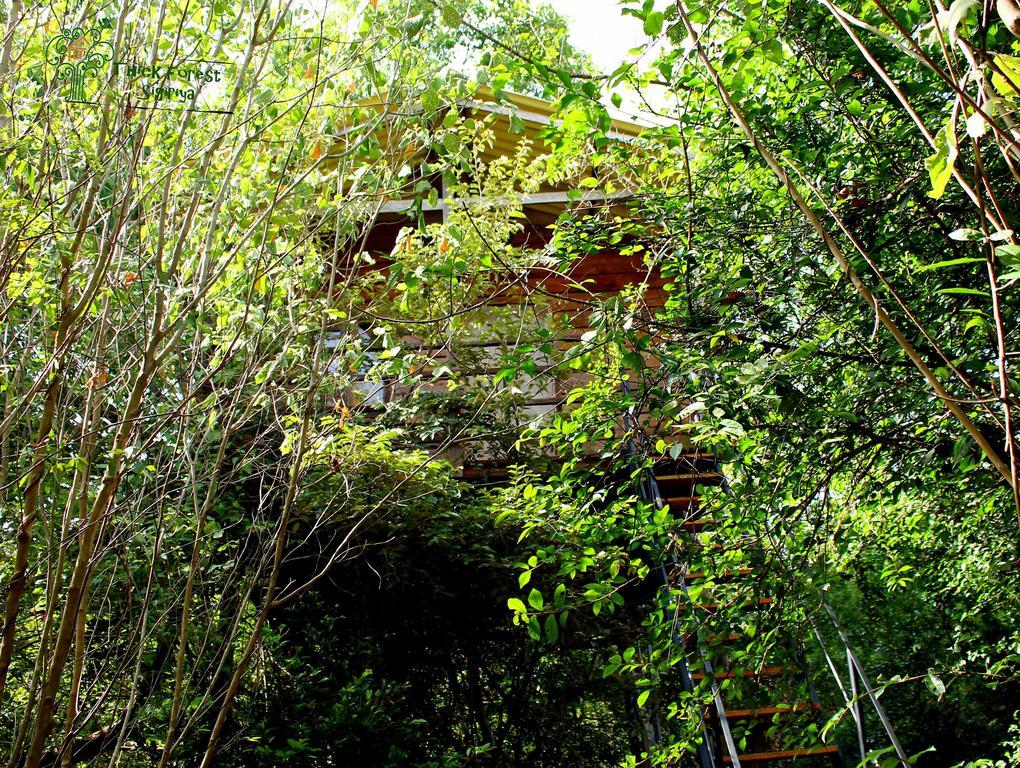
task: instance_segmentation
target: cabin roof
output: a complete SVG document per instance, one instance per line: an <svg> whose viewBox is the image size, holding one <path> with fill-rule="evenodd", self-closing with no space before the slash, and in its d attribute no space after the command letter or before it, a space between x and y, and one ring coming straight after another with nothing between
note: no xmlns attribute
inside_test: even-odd
<svg viewBox="0 0 1020 768"><path fill-rule="evenodd" d="M556 108L554 102L504 90L499 97L488 87L479 87L472 94L449 105L465 112L486 113L493 118L488 122L494 140L481 151L481 160L486 163L517 154L524 139L529 142L526 153L533 158L543 152L542 130L556 122ZM521 197L521 201L533 215L554 220L566 204L616 204L631 195L630 184L618 175L618 170L603 167L600 173L591 168L578 167L579 176L551 186L543 186L537 193ZM415 162L415 156L423 160L428 150L419 137L411 138L401 133L393 133L387 126L391 120L421 112L421 105L390 99L388 93L384 92L375 97L359 100L360 108L374 110L381 119L375 134L385 155L391 156L394 162ZM448 207L445 201L429 205L423 205L398 193L384 203L380 212L394 214L419 206L423 210L445 211ZM621 119L613 119L607 134L610 139L625 142L634 141L648 126ZM605 176L612 191L608 193L597 189L577 189L576 184L583 176ZM331 151L339 154L343 149L342 135ZM511 124L512 116L521 122L516 125ZM441 116L445 110L441 107L436 114Z"/></svg>
<svg viewBox="0 0 1020 768"><path fill-rule="evenodd" d="M504 90L499 97L487 86L479 86L470 97L460 99L455 103L459 107L502 115L507 119L497 121L494 128L497 132L497 140L516 141L519 136L510 131L509 116L514 113L528 126L545 126L551 124L556 111L554 102L523 94ZM610 135L622 139L634 138L649 127L614 116L611 124ZM390 100L387 91L378 96L364 99L358 102L361 107L374 108L381 112L398 109L398 105ZM406 109L406 104L399 104L399 109Z"/></svg>
<svg viewBox="0 0 1020 768"><path fill-rule="evenodd" d="M502 100L497 99L492 90L487 87L479 87L473 98L461 102L467 106L504 115L515 109L518 115L524 122L545 125L550 123L555 112L555 106L553 102L504 90ZM635 138L648 127L619 118L613 118L610 134L620 138Z"/></svg>

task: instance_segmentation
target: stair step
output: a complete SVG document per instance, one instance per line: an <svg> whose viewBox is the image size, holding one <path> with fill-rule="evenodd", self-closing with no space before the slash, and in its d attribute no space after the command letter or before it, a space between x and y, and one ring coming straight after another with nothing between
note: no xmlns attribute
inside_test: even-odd
<svg viewBox="0 0 1020 768"><path fill-rule="evenodd" d="M756 546L760 546L760 538L749 538L716 542L708 543L703 543L696 540L692 542L693 547L702 552L718 553L731 551L741 549L748 549Z"/></svg>
<svg viewBox="0 0 1020 768"><path fill-rule="evenodd" d="M675 462L700 460L705 461L714 461L717 454L711 453L687 452L680 454L675 458L671 456L668 453L656 454L652 457L657 461L677 461Z"/></svg>
<svg viewBox="0 0 1020 768"><path fill-rule="evenodd" d="M743 608L763 607L774 604L775 600L772 596L756 600L748 601L739 605ZM695 607L704 610L712 611L717 610L724 605L734 605L730 603L725 604L717 602L704 603L696 604Z"/></svg>
<svg viewBox="0 0 1020 768"><path fill-rule="evenodd" d="M700 639L705 645L710 647L714 645L721 646L742 641L749 639L743 634L735 633L734 634L705 637ZM685 635L683 639L685 648L690 651L696 649L698 638L696 635Z"/></svg>
<svg viewBox="0 0 1020 768"><path fill-rule="evenodd" d="M715 672L713 676L717 679L753 678L762 677L777 677L783 674L785 668L781 666L769 666L756 670L742 670L739 674L729 671ZM696 681L707 678L708 674L701 672L691 674L692 679Z"/></svg>
<svg viewBox="0 0 1020 768"><path fill-rule="evenodd" d="M689 453L681 454L674 458L667 453L651 453L647 455L654 462L653 468L662 469L664 465L674 468L677 466L692 466L696 464L707 465L715 469L717 465L717 462L714 454L703 454Z"/></svg>
<svg viewBox="0 0 1020 768"><path fill-rule="evenodd" d="M697 518L699 519L688 520L681 524L681 528L686 531L694 532L703 530L707 526L713 525L718 522L711 518Z"/></svg>
<svg viewBox="0 0 1020 768"><path fill-rule="evenodd" d="M740 762L757 762L792 759L824 755L838 754L839 749L837 745L822 745L824 746L770 752L750 753L738 755ZM723 762L729 764L732 760L729 755L724 755Z"/></svg>
<svg viewBox="0 0 1020 768"><path fill-rule="evenodd" d="M693 472L691 473L667 474L654 476L657 482L672 482L698 480L706 479L713 481L721 480L722 476L717 472Z"/></svg>
<svg viewBox="0 0 1020 768"><path fill-rule="evenodd" d="M732 634L725 635L705 636L704 641L709 644L720 642L718 643L726 642L733 642L748 639L746 635L738 633L730 633Z"/></svg>
<svg viewBox="0 0 1020 768"><path fill-rule="evenodd" d="M674 497L668 497L660 500L665 504L671 506L682 506L699 505L701 496L676 496Z"/></svg>
<svg viewBox="0 0 1020 768"><path fill-rule="evenodd" d="M743 568L735 571L723 572L717 574L713 574L713 578L718 581L746 576L752 574L752 569L748 568ZM689 581L696 579L703 579L707 577L704 571L692 571L685 574L685 579Z"/></svg>
<svg viewBox="0 0 1020 768"><path fill-rule="evenodd" d="M792 705L774 705L750 709L726 710L726 716L728 720L741 720L771 717L777 714L789 714L820 709L820 705L804 703L799 703ZM715 709L709 709L706 713L706 719L715 715Z"/></svg>

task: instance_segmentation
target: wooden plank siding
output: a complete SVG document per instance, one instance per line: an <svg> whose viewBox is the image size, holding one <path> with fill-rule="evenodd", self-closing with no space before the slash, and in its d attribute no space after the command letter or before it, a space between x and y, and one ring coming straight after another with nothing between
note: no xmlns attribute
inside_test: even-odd
<svg viewBox="0 0 1020 768"><path fill-rule="evenodd" d="M518 198L524 216L508 244L517 249L536 252L536 264L516 275L497 270L472 274L471 280L494 315L518 310L522 329L534 331L537 321L554 330L551 354L533 353L534 374L518 376L513 383L523 399L521 418L532 421L569 408L565 402L570 391L593 380L589 372L567 369L560 364L588 328L594 305L638 285L644 286L642 311L655 316L666 303L665 279L641 257L610 250L585 255L561 266L542 265L537 257L549 247L557 219L566 211L612 218L630 216L625 191L634 187L625 170L579 163L577 176L539 185L539 189ZM434 173L428 180L441 197L437 204L414 203L413 185L423 177L417 173L378 202L378 210L362 238L331 266L344 278L388 273L403 229L442 223L459 201L442 199L440 178ZM483 88L473 97L445 108L458 110L464 117L491 117L492 143L482 148L480 158L483 165L517 155L527 141L526 161L545 152L542 134L555 118L553 104L513 93L499 99ZM504 341L485 337L484 327L479 328L477 338L457 343L473 347L472 366L466 368L451 350L438 346L429 347L416 337L405 336L401 345L417 350L425 360L418 373L440 371L444 365L455 369L468 381L490 379L500 370L500 360L509 350ZM390 131L387 116L402 107L389 104L385 95L362 105L383 119L377 137L385 162L416 165L432 159L427 144L419 138L410 144ZM439 376L426 383L416 382L414 387L395 379L384 382L390 400L410 397L414 391L440 394L448 389L449 376ZM634 142L643 126L616 120L610 133L612 141ZM372 317L370 307L381 297L368 291L362 295L365 317ZM579 189L580 180L597 178L601 189ZM517 115L524 130L515 133L509 115ZM331 241L329 232L319 233L324 246ZM329 153L345 151L341 140ZM372 255L372 264L359 258L363 252ZM465 199L460 204L477 204L479 200ZM442 115L430 117L438 127Z"/></svg>
<svg viewBox="0 0 1020 768"><path fill-rule="evenodd" d="M513 383L523 401L519 408L523 426L534 423L555 413L566 413L574 407L565 403L571 391L592 381L593 377L585 371L569 369L560 364L588 330L593 303L612 297L633 286L645 285L644 308L649 315L655 315L666 302L665 280L655 268L649 268L641 257L606 251L581 257L561 271L540 264L513 278L493 272L484 278L490 281L488 305L496 312L517 312L522 323L534 330L540 318L556 331L551 340L554 355L535 353L530 356L536 367L533 375L520 374ZM471 348L472 365L467 366L448 348L423 344L421 339L409 335L401 339L401 345L422 355L426 362L417 371L426 375L447 366L457 371L468 388L481 377L493 378L500 369L500 359L512 349L505 340L486 338L480 328L477 338L459 344ZM497 479L505 475L505 470L496 459L468 443L449 448L443 455L462 468L464 476ZM412 386L392 379L385 382L387 399L396 401L417 391L440 395L449 390L450 376L442 375L429 381ZM379 252L374 265L359 267L359 271L387 271L391 262ZM650 435L662 431L649 415L640 418ZM602 441L593 441L587 448L593 456L602 450ZM623 434L622 415L614 426L616 434ZM524 335L522 342L534 341L536 334ZM648 357L649 367L658 367L654 357ZM377 243L384 234L374 234Z"/></svg>

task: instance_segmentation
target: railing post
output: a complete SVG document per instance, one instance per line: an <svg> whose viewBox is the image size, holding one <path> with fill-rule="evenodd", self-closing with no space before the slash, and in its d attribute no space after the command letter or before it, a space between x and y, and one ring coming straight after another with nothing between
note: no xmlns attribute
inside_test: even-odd
<svg viewBox="0 0 1020 768"><path fill-rule="evenodd" d="M704 720L702 707L698 702L697 707L698 714L702 719L700 726L701 730L701 738L698 748L698 762L699 768L717 768L717 763L711 741L711 734ZM683 690L693 694L696 690L687 661L686 655L682 653L679 665Z"/></svg>
<svg viewBox="0 0 1020 768"><path fill-rule="evenodd" d="M861 764L865 762L868 752L866 744L865 728L859 695L858 679L851 651L847 647L847 661L850 680L850 701L853 716L856 726L858 744Z"/></svg>
<svg viewBox="0 0 1020 768"><path fill-rule="evenodd" d="M695 618L698 626L695 631L695 642L704 665L705 674L708 676L721 732L726 749L729 754L731 768L741 768L739 755L729 723L720 687L716 681L708 650L701 639L700 624ZM707 724L702 724L703 735L702 744L699 753L701 757L701 768L715 768L717 764L713 749L707 744L710 734ZM645 474L650 499L658 508L664 505L657 481L652 473L646 469ZM694 608L694 602L690 597L685 581L681 579L680 590L690 605ZM660 563L660 570L663 582L668 588L670 581L664 565ZM685 638L674 634L674 642L683 650L686 646ZM674 553L670 557L675 567L679 565ZM693 681L691 685L694 690Z"/></svg>
<svg viewBox="0 0 1020 768"><path fill-rule="evenodd" d="M726 716L720 689L711 674L711 665L706 657L706 673L710 676L714 702L718 712L725 742L730 753L733 768L740 768L739 759ZM624 428L627 433L625 448L628 457L640 468L642 459L636 443L639 436L637 420L628 408L623 411ZM642 468L639 486L639 498L659 509L664 506L654 474L646 468ZM703 718L700 725L702 736L698 749L699 768L719 768L708 724ZM683 690L693 693L696 689L687 660L685 639L674 629L672 635L673 644L679 648L681 653L680 670ZM658 569L662 584L668 591L671 587L671 581L664 563L660 563ZM624 395L631 395L631 388L627 380L622 380L621 389ZM698 641L699 650L704 657L705 651L704 646ZM687 598L686 586L682 583L681 588ZM698 717L704 717L699 705Z"/></svg>
<svg viewBox="0 0 1020 768"><path fill-rule="evenodd" d="M911 763L896 735L892 725L887 716L859 660L853 650L831 606L823 599L822 604L829 615L835 629L846 650L848 661L853 675L855 673L863 687L900 761L903 768L911 768Z"/></svg>

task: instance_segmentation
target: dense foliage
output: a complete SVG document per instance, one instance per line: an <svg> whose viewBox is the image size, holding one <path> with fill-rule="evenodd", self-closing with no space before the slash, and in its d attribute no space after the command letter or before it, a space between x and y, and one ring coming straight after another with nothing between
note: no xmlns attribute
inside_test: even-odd
<svg viewBox="0 0 1020 768"><path fill-rule="evenodd" d="M690 765L711 684L683 690L684 638L700 630L705 660L753 671L779 657L810 670L825 710L774 724L808 741L824 730L854 754L852 721L819 645L843 652L824 606L833 608L918 765L1003 767L1020 761L1020 487L1016 438L1017 186L1020 45L1009 25L1012 3L931 2L621 2L650 38L613 72L597 73L553 9L516 0L369 0L316 11L284 3L47 4L10 0L0 68L2 103L0 562L4 607L0 652L0 751L10 765L553 766ZM704 557L677 510L658 509L641 490L648 466L682 449L713 455L727 483L702 490L719 537L743 545L719 555L705 584L685 593L661 582L667 566ZM551 316L552 297L527 282L530 269L557 275L601 250L636 258L668 281L661 310L641 283L604 296L582 285L583 335ZM525 228L524 196L565 187L629 195L616 207L565 206L539 250L512 244ZM499 110L482 117L451 108L482 89L525 141L498 159ZM507 90L550 99L554 119L529 133ZM575 382L560 407L534 421L526 404L550 378ZM621 138L612 117L625 102L657 114L640 136ZM137 72L170 62L191 68L170 94ZM529 300L491 305L506 284L520 283ZM461 469L471 461L509 471L468 481ZM891 758L869 713L874 765ZM390 253L371 252L380 223L394 230ZM413 199L405 220L385 219L387 201ZM724 651L710 638L736 626L740 646ZM721 574L753 565L756 578L736 587ZM691 605L712 599L725 605L709 623ZM738 675L722 684L730 702L746 696ZM767 595L768 607L749 619L737 609ZM803 698L809 686L796 680L776 695ZM441 196L461 202L436 218Z"/></svg>

